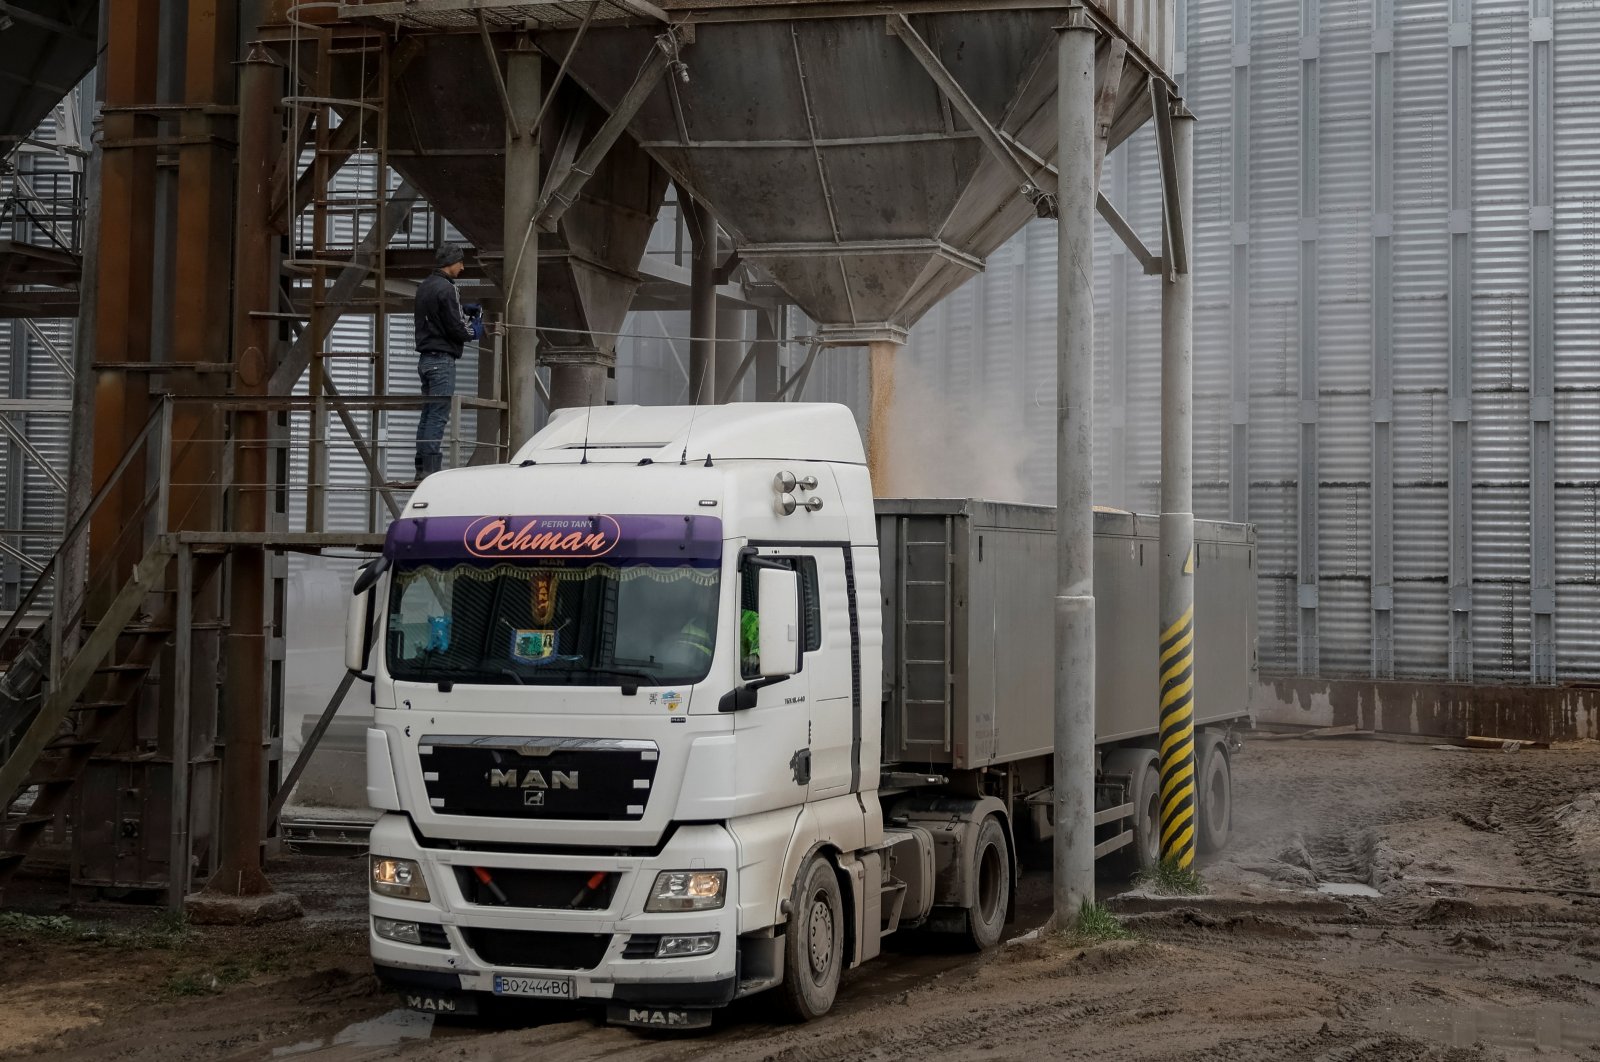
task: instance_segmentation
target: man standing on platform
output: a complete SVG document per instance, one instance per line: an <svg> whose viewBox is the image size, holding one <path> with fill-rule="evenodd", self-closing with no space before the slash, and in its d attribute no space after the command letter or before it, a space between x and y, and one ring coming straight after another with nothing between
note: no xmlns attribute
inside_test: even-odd
<svg viewBox="0 0 1600 1062"><path fill-rule="evenodd" d="M419 356L418 369L423 394L435 400L424 404L417 428L415 463L417 481L442 468L441 442L450 412L450 400L455 391L456 368L466 341L483 337L481 310L477 305L462 306L454 283L464 270L464 253L458 245L446 244L436 252L436 270L419 285L415 298L415 345Z"/></svg>

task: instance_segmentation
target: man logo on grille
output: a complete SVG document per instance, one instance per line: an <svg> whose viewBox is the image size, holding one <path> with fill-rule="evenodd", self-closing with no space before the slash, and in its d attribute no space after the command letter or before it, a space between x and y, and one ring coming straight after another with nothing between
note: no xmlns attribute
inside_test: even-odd
<svg viewBox="0 0 1600 1062"><path fill-rule="evenodd" d="M575 790L579 789L579 771L551 771L548 781L542 771L535 769L520 772L515 768L503 770L490 768L488 781L490 788L521 788L525 790L566 789Z"/></svg>
<svg viewBox="0 0 1600 1062"><path fill-rule="evenodd" d="M542 790L530 789L523 791L524 801L524 806L536 807L540 807L544 806L544 802L545 792Z"/></svg>

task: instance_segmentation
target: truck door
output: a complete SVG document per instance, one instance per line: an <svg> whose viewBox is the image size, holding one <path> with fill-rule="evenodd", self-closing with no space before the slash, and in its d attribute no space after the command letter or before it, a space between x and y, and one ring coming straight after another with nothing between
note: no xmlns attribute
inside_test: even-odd
<svg viewBox="0 0 1600 1062"><path fill-rule="evenodd" d="M762 732L758 740L742 744L738 769L740 794L750 796L761 790L777 798L786 795L794 802L847 792L850 780L852 688L849 667L849 625L831 631L826 614L848 609L841 550L786 547L751 547L763 564L778 564L795 570L799 578L801 597L801 670L793 677L759 688L755 707L742 713L735 727L742 733ZM753 625L760 609L753 564L741 565L739 653L742 682L753 683L759 680L759 662L755 655ZM789 802L779 799L773 807Z"/></svg>

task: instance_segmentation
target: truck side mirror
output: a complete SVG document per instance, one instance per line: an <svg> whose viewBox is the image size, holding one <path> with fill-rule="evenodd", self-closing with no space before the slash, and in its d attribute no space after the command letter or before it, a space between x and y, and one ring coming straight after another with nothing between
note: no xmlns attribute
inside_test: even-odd
<svg viewBox="0 0 1600 1062"><path fill-rule="evenodd" d="M374 588L389 565L387 558L381 558L363 566L357 574L347 614L345 637L345 661L347 669L358 674L365 673L370 652L370 634L374 601Z"/></svg>
<svg viewBox="0 0 1600 1062"><path fill-rule="evenodd" d="M359 674L365 671L368 655L368 632L371 598L370 590L364 593L352 594L348 608L345 635L345 663L348 670Z"/></svg>
<svg viewBox="0 0 1600 1062"><path fill-rule="evenodd" d="M764 566L758 571L759 629L758 641L761 677L779 678L793 675L799 671L800 638L799 585L797 573L792 570Z"/></svg>

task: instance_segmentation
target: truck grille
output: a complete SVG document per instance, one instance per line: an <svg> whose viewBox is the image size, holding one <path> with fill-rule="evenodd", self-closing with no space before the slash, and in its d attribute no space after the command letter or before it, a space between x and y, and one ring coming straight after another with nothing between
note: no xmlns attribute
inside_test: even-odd
<svg viewBox="0 0 1600 1062"><path fill-rule="evenodd" d="M612 939L611 934L590 934L474 928L465 928L464 933L468 945L484 963L497 966L568 970L591 970L601 962Z"/></svg>
<svg viewBox="0 0 1600 1062"><path fill-rule="evenodd" d="M427 736L419 741L418 757L431 807L440 814L550 820L637 821L644 816L659 761L656 743L642 740L551 738Z"/></svg>
<svg viewBox="0 0 1600 1062"><path fill-rule="evenodd" d="M548 909L603 910L610 906L620 878L620 874L609 872L530 870L486 867L494 888L483 882L476 872L476 868L457 866L453 869L466 902L477 905ZM497 887L504 900L495 894Z"/></svg>

